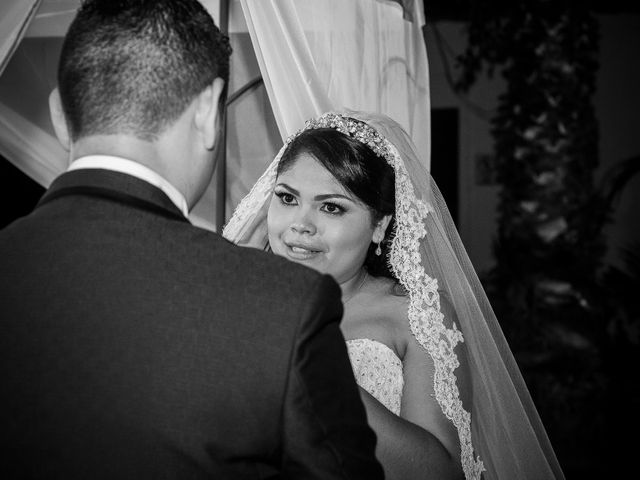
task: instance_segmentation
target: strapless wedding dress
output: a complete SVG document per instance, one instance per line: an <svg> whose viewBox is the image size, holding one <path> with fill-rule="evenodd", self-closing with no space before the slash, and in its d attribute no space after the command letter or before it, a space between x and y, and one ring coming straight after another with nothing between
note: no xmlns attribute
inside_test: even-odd
<svg viewBox="0 0 640 480"><path fill-rule="evenodd" d="M381 342L370 339L353 339L346 342L351 363L357 383L392 412L399 416L401 403L403 386L403 369L402 362L391 348Z"/></svg>

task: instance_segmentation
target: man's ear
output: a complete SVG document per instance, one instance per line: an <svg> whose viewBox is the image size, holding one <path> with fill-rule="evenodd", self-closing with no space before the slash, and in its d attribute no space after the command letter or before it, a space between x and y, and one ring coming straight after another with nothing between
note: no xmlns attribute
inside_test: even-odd
<svg viewBox="0 0 640 480"><path fill-rule="evenodd" d="M375 224L374 231L372 237L372 241L375 243L383 242L386 230L392 218L392 215L385 215L380 221Z"/></svg>
<svg viewBox="0 0 640 480"><path fill-rule="evenodd" d="M69 151L71 146L70 137L68 128L58 88L56 86L49 95L49 107L51 120L54 128L55 134L65 150Z"/></svg>
<svg viewBox="0 0 640 480"><path fill-rule="evenodd" d="M222 108L219 108L220 98L224 89L224 82L221 78L217 78L198 96L195 117L195 125L200 133L205 148L209 150L213 150L216 143L218 132L218 124L221 120Z"/></svg>

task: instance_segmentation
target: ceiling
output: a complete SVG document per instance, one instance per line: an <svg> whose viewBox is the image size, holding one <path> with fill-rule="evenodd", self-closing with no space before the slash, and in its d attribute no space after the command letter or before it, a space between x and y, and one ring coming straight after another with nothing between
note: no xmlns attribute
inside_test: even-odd
<svg viewBox="0 0 640 480"><path fill-rule="evenodd" d="M517 0L424 0L424 5L426 18L435 21L441 20L458 21L463 21L468 19L471 11L475 8L482 7L489 5L498 9L506 9L509 5L513 5ZM640 14L640 1L634 0L575 0L583 5L587 5L597 14ZM556 2L560 0L546 0Z"/></svg>

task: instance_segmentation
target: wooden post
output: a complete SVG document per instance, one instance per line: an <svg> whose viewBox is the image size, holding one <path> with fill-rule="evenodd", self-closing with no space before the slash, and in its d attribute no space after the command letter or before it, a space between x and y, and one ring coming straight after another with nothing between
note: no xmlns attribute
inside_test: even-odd
<svg viewBox="0 0 640 480"><path fill-rule="evenodd" d="M217 233L221 234L226 220L226 172L227 168L226 161L226 107L225 105L223 115L219 142L221 142L217 149L216 184L216 217L215 221ZM220 16L219 27L222 32L228 35L229 13L229 0L220 0Z"/></svg>

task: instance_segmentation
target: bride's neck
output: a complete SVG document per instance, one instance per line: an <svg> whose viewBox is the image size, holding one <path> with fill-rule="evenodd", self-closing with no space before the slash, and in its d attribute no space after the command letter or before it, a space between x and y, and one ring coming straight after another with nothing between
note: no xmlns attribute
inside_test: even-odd
<svg viewBox="0 0 640 480"><path fill-rule="evenodd" d="M358 271L358 273L349 279L339 285L342 291L342 299L343 303L348 302L351 298L357 294L365 283L367 279L368 275L365 269L363 268Z"/></svg>

